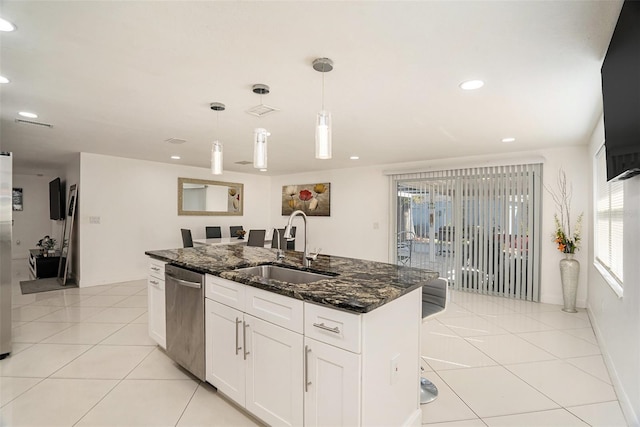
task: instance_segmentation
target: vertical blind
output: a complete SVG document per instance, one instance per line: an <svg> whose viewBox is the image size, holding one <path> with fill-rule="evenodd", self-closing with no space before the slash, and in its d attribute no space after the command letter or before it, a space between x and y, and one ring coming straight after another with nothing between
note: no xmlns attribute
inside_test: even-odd
<svg viewBox="0 0 640 427"><path fill-rule="evenodd" d="M394 259L398 260L399 250L403 251L401 264L435 270L448 279L455 289L505 296L535 301L539 300L539 258L541 164L526 164L392 175L393 201L395 206L397 242L395 246ZM405 237L409 231L413 237L407 264L406 242L398 240Z"/></svg>
<svg viewBox="0 0 640 427"><path fill-rule="evenodd" d="M608 272L618 283L622 288L623 282L623 243L624 229L623 225L624 199L623 183L619 181L615 182L607 182L605 147L603 146L596 155L596 230L595 253L596 262Z"/></svg>

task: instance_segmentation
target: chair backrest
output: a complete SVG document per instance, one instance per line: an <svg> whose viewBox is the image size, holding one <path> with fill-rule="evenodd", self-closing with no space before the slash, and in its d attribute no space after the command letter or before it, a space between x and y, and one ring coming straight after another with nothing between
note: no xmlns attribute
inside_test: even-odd
<svg viewBox="0 0 640 427"><path fill-rule="evenodd" d="M280 233L281 243L280 248L283 250L295 250L295 245L296 227L292 225L291 230L291 234L294 239L290 241L284 238L284 228L278 229ZM278 234L276 233L274 228L271 246L273 248L277 248L277 238Z"/></svg>
<svg viewBox="0 0 640 427"><path fill-rule="evenodd" d="M286 249L287 244L286 246L287 241L284 237L284 229L274 229L273 231L271 244L271 248L279 248L283 250ZM278 235L280 238L280 245L278 246Z"/></svg>
<svg viewBox="0 0 640 427"><path fill-rule="evenodd" d="M221 232L221 227L217 226L206 226L205 228L206 234L206 238L220 238L222 237Z"/></svg>
<svg viewBox="0 0 640 427"><path fill-rule="evenodd" d="M432 317L444 311L446 308L448 301L449 294L447 280L443 278L437 278L426 283L422 288L422 318L424 319Z"/></svg>
<svg viewBox="0 0 640 427"><path fill-rule="evenodd" d="M183 246L184 248L193 247L193 243L192 239L191 230L189 229L181 229L182 238L183 242Z"/></svg>
<svg viewBox="0 0 640 427"><path fill-rule="evenodd" d="M291 235L293 239L289 241L287 241L286 248L288 250L295 250L295 244L296 230L296 226L292 226L291 229Z"/></svg>
<svg viewBox="0 0 640 427"><path fill-rule="evenodd" d="M230 237L237 237L239 236L235 233L238 232L236 231L243 230L243 226L230 226Z"/></svg>
<svg viewBox="0 0 640 427"><path fill-rule="evenodd" d="M249 230L247 245L248 246L264 247L265 240L266 230L255 230L251 229L253 230Z"/></svg>

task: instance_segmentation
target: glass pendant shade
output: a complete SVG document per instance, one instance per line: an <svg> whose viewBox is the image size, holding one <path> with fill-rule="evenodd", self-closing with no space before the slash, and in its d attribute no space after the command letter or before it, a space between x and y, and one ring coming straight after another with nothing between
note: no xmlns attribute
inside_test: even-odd
<svg viewBox="0 0 640 427"><path fill-rule="evenodd" d="M267 141L268 133L266 129L262 128L256 128L254 131L254 160L253 162L254 168L263 169L267 169Z"/></svg>
<svg viewBox="0 0 640 427"><path fill-rule="evenodd" d="M317 117L315 139L315 157L318 159L331 159L332 155L331 116L329 112L323 110L318 113Z"/></svg>
<svg viewBox="0 0 640 427"><path fill-rule="evenodd" d="M218 141L214 141L212 144L211 155L211 173L214 175L221 175L223 172L223 147L222 143Z"/></svg>

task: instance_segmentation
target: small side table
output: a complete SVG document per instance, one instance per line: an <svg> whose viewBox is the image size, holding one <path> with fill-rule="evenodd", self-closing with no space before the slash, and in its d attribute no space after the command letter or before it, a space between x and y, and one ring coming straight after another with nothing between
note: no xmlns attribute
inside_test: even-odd
<svg viewBox="0 0 640 427"><path fill-rule="evenodd" d="M40 249L29 249L30 254L29 259L29 264L30 274L33 280L34 279L55 277L58 275L58 271L60 260L60 251L56 251L54 255L45 256Z"/></svg>

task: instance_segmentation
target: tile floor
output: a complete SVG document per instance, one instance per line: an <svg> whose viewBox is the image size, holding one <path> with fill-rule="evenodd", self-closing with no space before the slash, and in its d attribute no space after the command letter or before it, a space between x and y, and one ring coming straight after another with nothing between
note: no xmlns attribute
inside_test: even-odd
<svg viewBox="0 0 640 427"><path fill-rule="evenodd" d="M88 288L21 295L18 281L29 279L25 260L15 260L14 267L13 299L14 347L12 356L0 362L0 426L125 426L142 425L165 426L255 426L260 424L216 393L212 387L196 380L179 368L147 337L146 281L127 282ZM424 375L438 386L441 396L435 401L423 406L423 424L431 426L626 426L588 317L584 311L573 315L561 312L558 306L536 304L484 296L453 292L450 305L443 314L424 323L422 337Z"/></svg>

